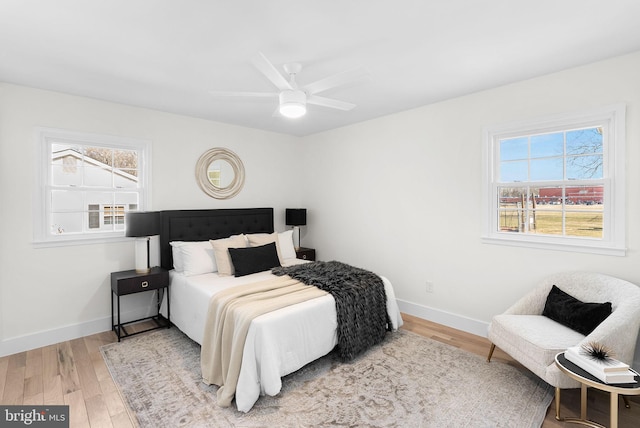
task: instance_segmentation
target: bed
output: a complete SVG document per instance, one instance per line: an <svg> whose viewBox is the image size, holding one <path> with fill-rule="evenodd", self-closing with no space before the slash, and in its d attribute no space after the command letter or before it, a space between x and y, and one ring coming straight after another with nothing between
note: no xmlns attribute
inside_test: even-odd
<svg viewBox="0 0 640 428"><path fill-rule="evenodd" d="M211 297L219 291L243 284L250 284L269 279L274 277L269 270L238 277L221 275L222 267L214 266L220 272L213 272L208 259L203 255L209 240L218 240L243 234L258 237L268 235L274 236L274 208L249 208L244 209L190 210L162 211L160 241L161 265L170 271L171 284L170 303L172 323L193 340L202 345L204 339L205 323ZM250 324L245 341L240 372L235 390L235 403L238 411L248 412L262 394L275 395L280 391L282 377L327 354L337 345L336 303L332 295L327 295L280 309L257 317ZM308 262L296 259L290 231L275 234L279 243L278 256L284 267ZM387 299L386 308L391 328L396 329L403 324L392 287L387 278L382 278ZM183 244L192 251L197 251L197 257L174 261L175 246ZM161 312L166 313L167 301L162 304Z"/></svg>

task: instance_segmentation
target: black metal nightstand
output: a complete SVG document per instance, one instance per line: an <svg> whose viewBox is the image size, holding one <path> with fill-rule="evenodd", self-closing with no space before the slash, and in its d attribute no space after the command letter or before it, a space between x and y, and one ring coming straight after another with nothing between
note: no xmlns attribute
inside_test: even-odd
<svg viewBox="0 0 640 428"><path fill-rule="evenodd" d="M309 248L301 247L297 249L296 250L296 257L299 259L314 261L316 260L316 253L315 249Z"/></svg>
<svg viewBox="0 0 640 428"><path fill-rule="evenodd" d="M169 285L169 274L167 270L159 267L154 267L147 273L139 273L134 270L130 270L111 273L111 302L112 330L116 332L119 342L122 338L161 328L170 328ZM120 312L120 298L121 296L158 289L157 298L157 302L158 314L153 316L123 323L121 323ZM157 326L133 333L128 333L125 328L126 325L147 320L154 320ZM167 296L167 319L160 315L160 306L161 302L160 289L164 289ZM114 319L114 294L117 299L117 324Z"/></svg>

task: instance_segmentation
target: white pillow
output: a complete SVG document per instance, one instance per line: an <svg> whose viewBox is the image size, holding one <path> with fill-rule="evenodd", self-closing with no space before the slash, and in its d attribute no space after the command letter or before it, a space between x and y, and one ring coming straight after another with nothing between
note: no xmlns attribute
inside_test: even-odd
<svg viewBox="0 0 640 428"><path fill-rule="evenodd" d="M246 236L250 248L264 245L274 242L276 244L276 248L279 260L282 265L283 259L280 248L278 234L275 232L270 234L266 233L247 234Z"/></svg>
<svg viewBox="0 0 640 428"><path fill-rule="evenodd" d="M174 266L179 273L180 266L185 276L191 276L215 272L217 271L217 267L213 249L208 241L199 241L193 242L177 241L172 243L174 258ZM177 265L175 254L179 253Z"/></svg>
<svg viewBox="0 0 640 428"><path fill-rule="evenodd" d="M240 235L236 235L226 238L215 240L209 240L210 244L213 248L215 259L217 266L219 276L229 276L234 274L235 272L228 249L231 248L247 248L247 243L246 238L241 233Z"/></svg>
<svg viewBox="0 0 640 428"><path fill-rule="evenodd" d="M297 258L293 242L293 228L284 232L278 233L279 250L280 250L279 254L281 257L281 261L288 259L293 259Z"/></svg>
<svg viewBox="0 0 640 428"><path fill-rule="evenodd" d="M183 265L183 261L182 252L179 247L185 242L179 241L170 242L172 249L172 258L173 262L174 270L178 272L183 272L184 268Z"/></svg>
<svg viewBox="0 0 640 428"><path fill-rule="evenodd" d="M252 247L264 245L276 241L276 233L254 233L252 234L245 234L248 244Z"/></svg>

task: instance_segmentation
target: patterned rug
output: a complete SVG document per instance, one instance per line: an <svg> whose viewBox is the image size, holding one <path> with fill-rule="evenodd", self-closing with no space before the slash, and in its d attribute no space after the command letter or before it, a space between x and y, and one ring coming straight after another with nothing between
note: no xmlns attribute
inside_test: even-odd
<svg viewBox="0 0 640 428"><path fill-rule="evenodd" d="M108 367L124 398L141 427L450 427L540 427L553 397L553 388L531 374L524 373L516 368L496 361L489 363L484 358L403 330L390 334L384 342L350 363L340 363L334 352L284 378L282 391L276 397L262 396L248 413L239 412L233 408L219 408L215 402L216 386L206 386L201 382L199 363L200 346L173 327L142 335L104 346L101 350Z"/></svg>

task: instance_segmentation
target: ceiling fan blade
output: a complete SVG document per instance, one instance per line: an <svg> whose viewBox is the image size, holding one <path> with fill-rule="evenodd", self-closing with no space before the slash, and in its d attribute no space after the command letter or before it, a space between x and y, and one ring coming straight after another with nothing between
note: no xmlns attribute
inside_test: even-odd
<svg viewBox="0 0 640 428"><path fill-rule="evenodd" d="M357 67L357 68L339 73L316 81L304 86L305 91L310 94L315 94L337 87L356 82L368 77L369 75L368 71L363 67Z"/></svg>
<svg viewBox="0 0 640 428"><path fill-rule="evenodd" d="M293 89L291 85L285 78L266 57L263 53L258 53L254 59L253 62L256 67L260 71L280 90L287 90Z"/></svg>
<svg viewBox="0 0 640 428"><path fill-rule="evenodd" d="M218 91L209 91L210 94L215 97L240 97L263 98L276 98L280 95L277 93L255 92L240 92Z"/></svg>
<svg viewBox="0 0 640 428"><path fill-rule="evenodd" d="M322 97L315 95L310 95L307 99L307 103L316 105L326 107L332 108L340 110L347 111L351 110L357 106L354 104L343 101Z"/></svg>

